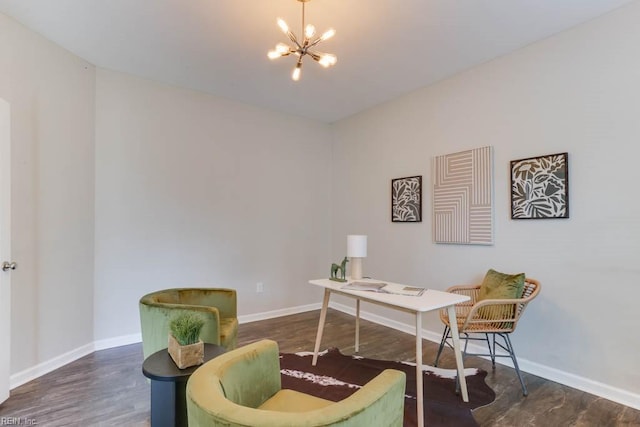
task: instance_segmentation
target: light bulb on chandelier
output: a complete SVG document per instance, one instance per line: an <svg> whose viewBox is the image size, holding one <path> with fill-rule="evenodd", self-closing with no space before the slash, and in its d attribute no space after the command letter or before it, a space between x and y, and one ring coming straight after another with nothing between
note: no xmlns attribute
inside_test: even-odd
<svg viewBox="0 0 640 427"><path fill-rule="evenodd" d="M295 81L299 81L301 73L301 64L302 66L301 59L296 63L295 69L294 67L292 74L292 79Z"/></svg>
<svg viewBox="0 0 640 427"><path fill-rule="evenodd" d="M327 68L336 64L337 60L336 56L332 54L313 51L311 49L321 42L325 41L334 36L336 32L332 27L318 37L314 38L316 31L315 27L310 24L305 26L305 3L311 0L296 0L302 3L302 26L304 37L300 43L296 37L291 31L285 21L281 18L277 18L277 24L285 35L294 43L293 47L284 43L278 43L274 50L268 51L267 57L272 60L293 54L298 57L297 61L291 76L294 81L299 81L301 74L302 60L305 55L308 55L323 67Z"/></svg>

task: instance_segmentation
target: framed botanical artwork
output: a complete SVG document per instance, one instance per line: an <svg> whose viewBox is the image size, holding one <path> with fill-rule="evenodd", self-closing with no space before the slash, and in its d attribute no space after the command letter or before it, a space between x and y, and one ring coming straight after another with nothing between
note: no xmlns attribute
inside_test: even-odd
<svg viewBox="0 0 640 427"><path fill-rule="evenodd" d="M391 190L392 199L391 202L391 212L392 222L422 222L422 175L402 178L392 179Z"/></svg>
<svg viewBox="0 0 640 427"><path fill-rule="evenodd" d="M568 152L511 161L511 219L536 219L569 218L569 193Z"/></svg>

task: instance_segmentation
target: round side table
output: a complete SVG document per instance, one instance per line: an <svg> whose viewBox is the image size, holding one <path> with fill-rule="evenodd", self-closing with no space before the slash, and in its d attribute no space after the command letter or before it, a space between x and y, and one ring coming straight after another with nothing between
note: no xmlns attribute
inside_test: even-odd
<svg viewBox="0 0 640 427"><path fill-rule="evenodd" d="M151 427L187 427L186 390L186 385L190 376L200 365L183 369L179 369L170 356L167 349L163 349L149 356L143 363L142 370L144 375L151 380ZM204 343L204 363L224 353L225 349L219 345Z"/></svg>

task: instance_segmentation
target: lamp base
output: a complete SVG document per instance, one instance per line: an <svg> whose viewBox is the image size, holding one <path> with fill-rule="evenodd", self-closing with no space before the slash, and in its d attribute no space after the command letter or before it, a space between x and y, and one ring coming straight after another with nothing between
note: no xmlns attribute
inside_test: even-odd
<svg viewBox="0 0 640 427"><path fill-rule="evenodd" d="M350 259L351 265L351 279L354 280L358 280L362 279L362 258L353 257Z"/></svg>

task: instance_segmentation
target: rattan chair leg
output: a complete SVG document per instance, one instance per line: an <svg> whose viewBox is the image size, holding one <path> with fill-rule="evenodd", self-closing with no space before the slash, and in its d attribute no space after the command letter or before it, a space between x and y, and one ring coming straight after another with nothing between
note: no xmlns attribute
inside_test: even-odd
<svg viewBox="0 0 640 427"><path fill-rule="evenodd" d="M470 338L468 333L464 333L465 346L462 352L463 361L467 353L468 347L468 343ZM461 339L463 338L461 337L460 337Z"/></svg>
<svg viewBox="0 0 640 427"><path fill-rule="evenodd" d="M521 374L517 360L510 338L508 334L501 334L503 337L508 348L508 351L510 355L515 369L523 390L523 395L526 396L528 395L528 391L525 384Z"/></svg>
<svg viewBox="0 0 640 427"><path fill-rule="evenodd" d="M438 365L439 358L441 354L449 334L450 329L448 325L446 325L443 334L437 354L434 363L434 367L437 367Z"/></svg>
<svg viewBox="0 0 640 427"><path fill-rule="evenodd" d="M485 334L485 335L489 349L489 351L492 363L492 368L495 369L495 360L496 356L495 347L495 333L491 334L492 336L492 341L493 339L492 346L489 340L489 333Z"/></svg>

